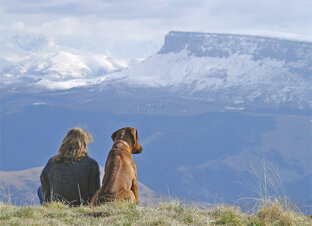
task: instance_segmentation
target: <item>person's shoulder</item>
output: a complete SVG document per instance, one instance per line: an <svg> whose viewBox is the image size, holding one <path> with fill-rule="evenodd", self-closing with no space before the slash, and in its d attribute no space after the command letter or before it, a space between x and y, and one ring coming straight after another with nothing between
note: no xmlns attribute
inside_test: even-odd
<svg viewBox="0 0 312 226"><path fill-rule="evenodd" d="M88 156L84 158L84 161L86 161L90 164L98 165L97 161L92 158Z"/></svg>
<svg viewBox="0 0 312 226"><path fill-rule="evenodd" d="M49 159L44 167L43 166L42 173L46 172L45 173L49 172L53 169L53 165L55 164L52 159L53 159L53 157Z"/></svg>
<svg viewBox="0 0 312 226"><path fill-rule="evenodd" d="M54 164L53 159L55 156L51 157L48 161L47 160L46 167Z"/></svg>

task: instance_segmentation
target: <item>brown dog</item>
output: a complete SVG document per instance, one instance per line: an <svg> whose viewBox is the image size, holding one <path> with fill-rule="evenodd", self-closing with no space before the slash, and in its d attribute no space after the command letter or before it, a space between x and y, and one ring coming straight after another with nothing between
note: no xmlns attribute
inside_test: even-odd
<svg viewBox="0 0 312 226"><path fill-rule="evenodd" d="M90 206L96 206L101 204L107 202L113 201L117 199L122 200L126 200L134 202L138 205L137 177L137 173L136 166L132 157L131 154L137 154L142 152L142 148L138 141L139 140L137 130L133 128L129 127L125 127L118 130L112 134L112 139L114 143L111 150L108 155L105 167L105 174L103 179L101 188L95 193L90 202Z"/></svg>

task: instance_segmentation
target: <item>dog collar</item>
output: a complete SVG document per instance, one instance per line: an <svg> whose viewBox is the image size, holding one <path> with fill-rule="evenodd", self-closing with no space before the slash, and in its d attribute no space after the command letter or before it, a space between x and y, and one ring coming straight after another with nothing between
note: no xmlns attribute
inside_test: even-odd
<svg viewBox="0 0 312 226"><path fill-rule="evenodd" d="M115 143L114 144L118 143L122 143L123 144L129 148L130 148L130 146L126 141L122 140L117 140L113 142Z"/></svg>

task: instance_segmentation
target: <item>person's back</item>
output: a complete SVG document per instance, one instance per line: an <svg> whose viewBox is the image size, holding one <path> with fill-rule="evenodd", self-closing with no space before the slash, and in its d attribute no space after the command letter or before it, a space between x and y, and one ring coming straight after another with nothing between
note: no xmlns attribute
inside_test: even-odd
<svg viewBox="0 0 312 226"><path fill-rule="evenodd" d="M83 204L87 204L90 200L95 192L99 189L100 185L99 172L99 167L96 161L88 157L84 157L78 161L71 163L63 163L65 162L54 163L52 160L53 158L49 160L46 166L43 170L41 176L41 181L43 193L43 198L45 202L56 201L61 201L75 206Z"/></svg>
<svg viewBox="0 0 312 226"><path fill-rule="evenodd" d="M100 187L100 174L99 167L96 161L89 157L87 151L87 145L92 139L91 135L79 128L74 128L68 132L63 141L58 154L50 159L43 170L40 177L43 200L44 202L59 201L75 206L88 203L94 194Z"/></svg>

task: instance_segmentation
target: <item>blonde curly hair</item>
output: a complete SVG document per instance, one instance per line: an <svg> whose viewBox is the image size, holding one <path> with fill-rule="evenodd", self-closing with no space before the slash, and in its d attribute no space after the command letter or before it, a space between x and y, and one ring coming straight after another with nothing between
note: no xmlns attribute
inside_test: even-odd
<svg viewBox="0 0 312 226"><path fill-rule="evenodd" d="M86 131L80 128L76 127L76 128L71 129L64 138L56 156L52 158L52 161L56 163L61 162L70 163L77 161L86 156L88 156L87 148L87 144L93 141L93 139L91 135Z"/></svg>

